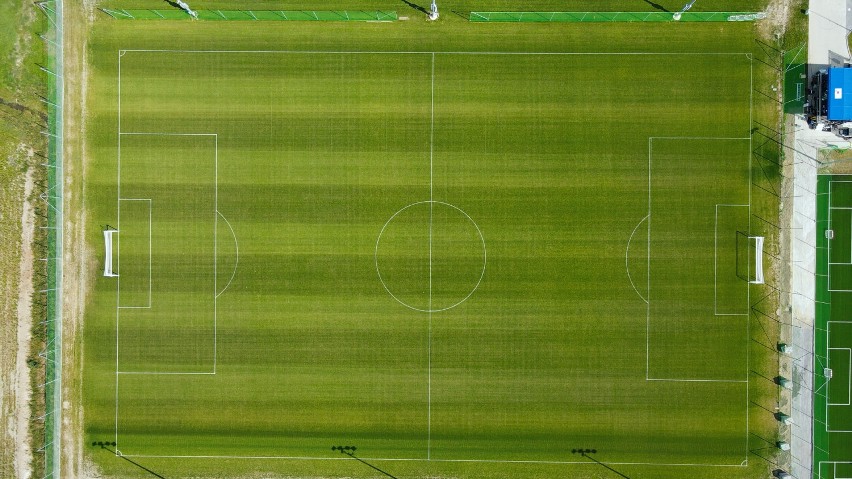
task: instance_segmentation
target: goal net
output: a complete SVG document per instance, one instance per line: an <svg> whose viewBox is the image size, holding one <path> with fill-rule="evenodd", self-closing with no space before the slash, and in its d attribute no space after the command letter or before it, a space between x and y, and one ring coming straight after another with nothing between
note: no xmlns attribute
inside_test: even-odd
<svg viewBox="0 0 852 479"><path fill-rule="evenodd" d="M104 276L109 277L116 277L119 275L113 271L112 257L112 253L113 237L119 231L112 229L104 230L105 250Z"/></svg>
<svg viewBox="0 0 852 479"><path fill-rule="evenodd" d="M748 238L755 241L755 262L754 279L749 282L753 284L764 284L763 257L763 253L764 237L760 236L757 236Z"/></svg>

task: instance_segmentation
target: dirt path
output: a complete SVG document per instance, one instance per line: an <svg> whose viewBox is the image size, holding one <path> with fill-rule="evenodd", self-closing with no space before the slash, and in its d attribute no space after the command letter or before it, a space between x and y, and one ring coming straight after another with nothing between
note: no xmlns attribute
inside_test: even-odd
<svg viewBox="0 0 852 479"><path fill-rule="evenodd" d="M97 477L97 473L84 463L83 442L84 429L82 404L83 346L82 336L84 311L94 279L92 275L96 268L96 258L86 243L85 181L87 160L86 133L86 102L88 82L88 68L86 57L88 34L95 10L92 0L81 2L64 2L64 67L65 89L63 119L65 132L63 154L64 182L63 295L63 343L62 459L61 467L64 479Z"/></svg>
<svg viewBox="0 0 852 479"><path fill-rule="evenodd" d="M790 17L795 0L771 0L765 10L767 15L766 19L757 23L757 27L764 38L769 40L774 39L776 34L782 34L789 23Z"/></svg>
<svg viewBox="0 0 852 479"><path fill-rule="evenodd" d="M14 372L13 386L15 393L15 437L14 468L17 479L29 479L32 475L31 439L29 433L29 424L31 416L30 401L32 394L32 388L27 360L30 354L31 334L33 323L31 298L33 294L33 270L35 262L33 247L33 242L35 227L35 216L33 195L35 170L31 167L25 175L23 209L21 217L21 242L17 305L17 353Z"/></svg>

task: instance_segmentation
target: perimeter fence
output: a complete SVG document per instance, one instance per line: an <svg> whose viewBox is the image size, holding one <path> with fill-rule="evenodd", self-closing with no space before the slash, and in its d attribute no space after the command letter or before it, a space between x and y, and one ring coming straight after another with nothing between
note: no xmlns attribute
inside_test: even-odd
<svg viewBox="0 0 852 479"><path fill-rule="evenodd" d="M102 12L118 20L188 20L195 19L199 20L276 21L352 21L385 22L398 20L397 12L393 11L295 11L273 10L197 10L195 18L185 11L177 9L114 9L100 8Z"/></svg>
<svg viewBox="0 0 852 479"><path fill-rule="evenodd" d="M48 20L46 32L41 37L46 45L46 65L39 65L46 76L47 129L44 133L49 141L45 165L47 172L47 190L42 196L47 205L46 211L47 223L42 227L46 229L47 255L44 259L46 270L46 287L42 292L46 299L46 315L44 319L46 330L45 350L41 354L45 360L45 376L44 389L45 405L44 426L44 444L40 449L45 455L44 477L58 479L60 475L61 406L62 336L61 308L62 302L61 289L62 285L63 183L62 145L63 131L62 119L63 99L63 31L62 0L52 0L36 3Z"/></svg>
<svg viewBox="0 0 852 479"><path fill-rule="evenodd" d="M807 77L807 53L806 42L794 48L783 53L783 90L784 112L794 114L800 114L804 112L804 104L806 101L806 96L808 80Z"/></svg>

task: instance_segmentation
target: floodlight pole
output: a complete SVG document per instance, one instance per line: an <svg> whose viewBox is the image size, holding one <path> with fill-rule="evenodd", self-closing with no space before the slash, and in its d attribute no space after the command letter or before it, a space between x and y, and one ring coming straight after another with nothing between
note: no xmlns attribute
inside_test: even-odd
<svg viewBox="0 0 852 479"><path fill-rule="evenodd" d="M432 2L430 8L429 20L433 21L438 19L439 17L438 6L437 8L436 0L432 0Z"/></svg>
<svg viewBox="0 0 852 479"><path fill-rule="evenodd" d="M682 14L689 10L694 4L697 0L692 0L686 4L680 11L676 12L673 16L673 20L678 21L681 19Z"/></svg>

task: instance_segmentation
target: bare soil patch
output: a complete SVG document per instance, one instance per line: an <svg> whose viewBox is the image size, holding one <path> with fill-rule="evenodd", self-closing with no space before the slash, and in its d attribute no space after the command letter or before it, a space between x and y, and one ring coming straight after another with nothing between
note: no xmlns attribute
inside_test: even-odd
<svg viewBox="0 0 852 479"><path fill-rule="evenodd" d="M18 479L29 479L32 475L31 439L29 433L29 426L31 415L30 401L32 396L32 387L27 360L30 354L33 322L31 299L34 291L33 279L35 259L33 244L35 225L34 192L35 178L34 169L30 168L25 177L23 210L21 216L21 239L20 262L17 302L17 351L13 386L15 391L16 414L15 419L15 474ZM32 157L33 153L30 149L28 156Z"/></svg>
<svg viewBox="0 0 852 479"><path fill-rule="evenodd" d="M95 11L93 0L88 0L81 3L66 3L64 15L64 65L65 93L63 118L65 134L63 152L64 183L63 294L63 376L62 433L62 476L69 479L99 477L96 469L90 464L85 463L83 444L84 427L82 401L83 349L82 332L85 307L93 284L97 261L87 242L85 196L85 181L87 164L86 127L86 106L88 79L86 57L88 35Z"/></svg>
<svg viewBox="0 0 852 479"><path fill-rule="evenodd" d="M769 39L774 38L776 34L781 35L785 31L790 19L791 13L796 0L771 0L765 10L767 15L766 19L759 21L757 25L762 37Z"/></svg>

